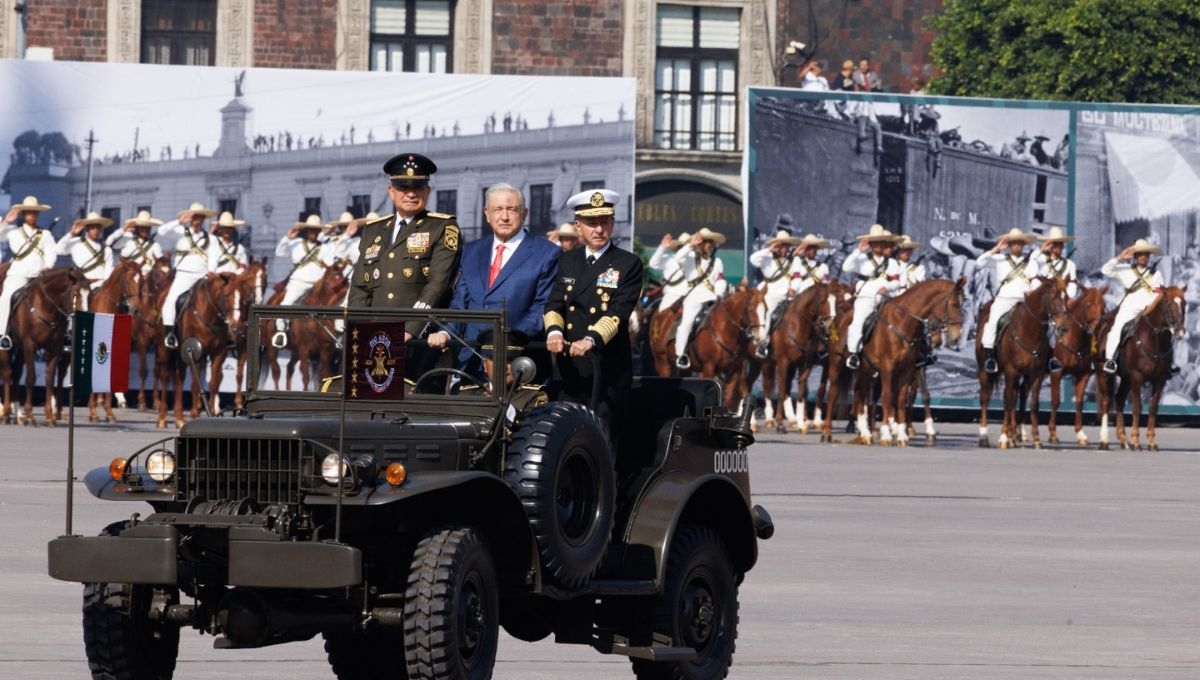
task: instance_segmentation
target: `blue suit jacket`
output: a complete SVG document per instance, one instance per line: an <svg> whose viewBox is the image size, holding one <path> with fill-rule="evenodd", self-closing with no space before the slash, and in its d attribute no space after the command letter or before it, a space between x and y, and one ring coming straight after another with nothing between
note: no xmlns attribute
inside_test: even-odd
<svg viewBox="0 0 1200 680"><path fill-rule="evenodd" d="M489 236L475 240L464 247L461 268L450 306L455 309L482 310L506 309L510 330L522 334L530 340L541 339L544 329L543 312L556 278L561 247L547 240L527 233L500 271L493 285L488 287L488 278L491 262L493 238ZM468 340L477 340L482 328L476 327L469 332Z"/></svg>

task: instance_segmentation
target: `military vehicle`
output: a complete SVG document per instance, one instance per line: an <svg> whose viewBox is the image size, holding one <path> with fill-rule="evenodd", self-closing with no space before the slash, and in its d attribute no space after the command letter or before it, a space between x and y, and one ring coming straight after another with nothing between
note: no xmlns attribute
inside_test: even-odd
<svg viewBox="0 0 1200 680"><path fill-rule="evenodd" d="M498 342L487 358L463 341L467 359L489 358L487 376L442 362L414 372L420 340L403 340L403 328L458 330L480 323L496 338L506 337L504 315L490 312L408 311L333 314L325 308L265 307L252 311L250 347L258 346L279 317L290 319L294 330L347 338L346 374L310 391L281 392L250 386L244 413L197 418L169 437L86 474L85 487L100 500L148 502L153 513L130 512L95 536L66 535L49 542L49 574L82 584L85 652L94 678L171 678L183 628L213 635L217 649L257 648L321 636L335 677L345 680L389 677L475 679L491 677L501 628L520 640L553 639L630 657L638 678L723 678L730 668L738 629L738 585L757 560L757 540L769 538L774 527L766 510L751 504L749 486L750 405L733 414L723 408L720 384L709 380L640 379L628 393L628 417L613 447L605 424L585 405L552 401L531 381L538 366ZM184 343L184 354L197 358L199 344ZM250 376L262 372L251 356Z"/></svg>

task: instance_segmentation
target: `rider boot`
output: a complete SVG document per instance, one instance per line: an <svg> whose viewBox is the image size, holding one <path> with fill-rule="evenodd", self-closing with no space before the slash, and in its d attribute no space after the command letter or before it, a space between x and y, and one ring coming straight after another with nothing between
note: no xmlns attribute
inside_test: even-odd
<svg viewBox="0 0 1200 680"><path fill-rule="evenodd" d="M984 369L986 373L994 374L998 372L998 365L996 359L996 354L994 346L993 348L985 348L985 356Z"/></svg>
<svg viewBox="0 0 1200 680"><path fill-rule="evenodd" d="M857 370L860 365L860 352L853 352L847 356L845 364L848 369L853 370Z"/></svg>
<svg viewBox="0 0 1200 680"><path fill-rule="evenodd" d="M682 354L677 357L676 362L676 367L682 369L686 370L691 368L690 359L686 354Z"/></svg>
<svg viewBox="0 0 1200 680"><path fill-rule="evenodd" d="M1117 365L1114 359L1107 359L1103 366L1103 370L1107 373L1112 374L1116 373L1117 369Z"/></svg>
<svg viewBox="0 0 1200 680"><path fill-rule="evenodd" d="M177 349L179 345L177 337L175 334L175 326L167 326L163 344L169 349Z"/></svg>

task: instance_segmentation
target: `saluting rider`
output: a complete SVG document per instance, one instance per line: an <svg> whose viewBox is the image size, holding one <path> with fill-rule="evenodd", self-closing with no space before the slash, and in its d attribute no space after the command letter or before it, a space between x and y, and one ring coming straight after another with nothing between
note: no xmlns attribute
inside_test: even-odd
<svg viewBox="0 0 1200 680"><path fill-rule="evenodd" d="M650 267L660 270L662 275L662 290L658 306L659 312L668 309L685 296L688 290L685 274L674 258L677 251L692 238L687 232L682 232L677 240L668 233L664 235L659 245L649 259Z"/></svg>
<svg viewBox="0 0 1200 680"><path fill-rule="evenodd" d="M242 220L235 220L230 212L222 212L218 220L213 226L216 238L210 240L208 256L209 271L213 273L229 273L238 274L245 270L249 263L248 255L245 249L238 241L236 237L236 229L246 223Z"/></svg>
<svg viewBox="0 0 1200 680"><path fill-rule="evenodd" d="M131 260L140 264L143 275L148 274L156 262L164 256L162 248L152 236L152 228L163 225L162 221L152 217L149 211L141 210L136 217L125 221L122 229L114 231L106 240L106 244L119 254L122 260Z"/></svg>
<svg viewBox="0 0 1200 680"><path fill-rule="evenodd" d="M829 282L829 268L827 264L816 259L818 251L828 247L828 241L813 234L806 234L801 240L794 252L797 255L792 273L791 289L798 295L814 285Z"/></svg>
<svg viewBox="0 0 1200 680"><path fill-rule="evenodd" d="M286 287L280 306L296 305L323 276L326 268L336 266L339 243L330 241L323 243L319 241L324 226L318 214L311 214L302 222L296 222L280 240L275 253L277 257L288 257L294 266L286 279ZM287 343L287 322L283 319L276 319L276 331L272 338L272 346L283 349Z"/></svg>
<svg viewBox="0 0 1200 680"><path fill-rule="evenodd" d="M58 255L69 255L74 265L80 269L88 280L90 289L94 290L104 283L114 268L114 258L111 248L100 240L104 229L112 225L113 220L101 216L97 213L91 211L85 219L76 220L67 234L58 242L56 250Z"/></svg>
<svg viewBox="0 0 1200 680"><path fill-rule="evenodd" d="M859 246L843 261L843 272L857 276L852 320L847 331L847 344L848 354L845 365L853 371L860 367L863 326L866 320L877 307L883 298L900 289L900 266L896 260L888 256L888 252L896 242L896 236L879 224L875 224L869 229L868 233L858 236Z"/></svg>
<svg viewBox="0 0 1200 680"><path fill-rule="evenodd" d="M197 202L178 214L176 219L164 224L159 230L159 236L179 234L174 251L174 264L175 274L161 309L162 320L165 327L164 346L173 349L178 347L178 339L175 333L176 304L180 296L190 289L209 272L209 236L203 229L204 220L216 213Z"/></svg>
<svg viewBox="0 0 1200 680"><path fill-rule="evenodd" d="M1104 372L1115 373L1117 369L1116 354L1125 325L1136 318L1158 298L1166 284L1162 273L1149 266L1150 255L1159 253L1160 249L1144 239L1137 239L1133 245L1128 247L1101 267L1101 273L1118 281L1125 291L1106 339Z"/></svg>
<svg viewBox="0 0 1200 680"><path fill-rule="evenodd" d="M684 274L688 290L683 299L683 310L675 338L676 367L688 370L691 366L687 351L687 345L695 320L705 303L718 301L729 289L723 274L723 263L716 254L717 247L726 241L726 236L704 227L691 237L690 241L675 254L674 260Z"/></svg>
<svg viewBox="0 0 1200 680"><path fill-rule="evenodd" d="M56 245L50 231L38 227L37 223L40 213L50 209L51 205L41 204L35 196L26 196L22 202L10 209L0 230L0 236L7 237L9 250L13 255L13 260L0 287L0 343L0 350L11 350L13 346L8 330L13 295L44 271L53 267L57 257Z"/></svg>
<svg viewBox="0 0 1200 680"><path fill-rule="evenodd" d="M775 310L794 294L792 286L795 267L794 248L802 242L782 228L777 232L776 236L766 242L766 247L749 255L749 263L760 270L763 278L760 288L765 290L764 297L765 311L757 330L756 354L757 358L767 358L769 350L771 323L774 319Z"/></svg>
<svg viewBox="0 0 1200 680"><path fill-rule="evenodd" d="M900 285L898 292L906 291L914 285L926 280L927 276L926 269L922 263L912 261L912 256L915 250L920 247L921 243L913 241L907 236L903 236L896 247L896 258L900 265Z"/></svg>
<svg viewBox="0 0 1200 680"><path fill-rule="evenodd" d="M995 343L999 320L1021 301L1033 287L1033 283L1038 275L1039 264L1032 261L1031 254L1023 254L1024 247L1036 238L1014 227L989 250L981 254L976 260L977 266L988 267L992 270L995 293L987 321L981 333L981 344L985 351L984 371L995 374L998 370L995 351ZM1004 253L999 252L1007 246L1010 252Z"/></svg>

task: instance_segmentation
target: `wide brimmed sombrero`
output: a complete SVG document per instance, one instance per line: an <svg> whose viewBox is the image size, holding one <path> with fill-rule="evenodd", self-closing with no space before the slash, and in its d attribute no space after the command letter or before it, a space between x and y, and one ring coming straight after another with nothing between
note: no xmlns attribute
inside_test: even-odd
<svg viewBox="0 0 1200 680"><path fill-rule="evenodd" d="M1046 235L1039 237L1040 240L1046 242L1054 242L1065 243L1073 241L1075 236L1066 235L1061 227L1053 226L1047 231Z"/></svg>
<svg viewBox="0 0 1200 680"><path fill-rule="evenodd" d="M828 247L829 243L826 239L821 238L813 234L807 234L800 240L799 245L806 248L809 247L814 247L821 249Z"/></svg>
<svg viewBox="0 0 1200 680"><path fill-rule="evenodd" d="M25 197L22 202L11 207L17 208L22 212L41 212L50 210L52 206L44 204L41 204L35 196L30 195Z"/></svg>
<svg viewBox="0 0 1200 680"><path fill-rule="evenodd" d="M879 224L875 224L870 227L867 233L857 236L858 240L872 242L884 241L895 242L897 236Z"/></svg>
<svg viewBox="0 0 1200 680"><path fill-rule="evenodd" d="M113 220L102 216L98 213L94 212L89 212L87 216L78 221L85 226L90 226L94 225L106 228L113 224Z"/></svg>
<svg viewBox="0 0 1200 680"><path fill-rule="evenodd" d="M217 228L235 228L245 224L244 220L235 220L230 212L226 211L227 212L222 212L219 218L214 225Z"/></svg>
<svg viewBox="0 0 1200 680"><path fill-rule="evenodd" d="M136 227L155 227L160 226L164 223L162 221L151 217L150 211L145 210L141 210L135 218L131 218L125 222L126 226L131 224Z"/></svg>
<svg viewBox="0 0 1200 680"><path fill-rule="evenodd" d="M1133 253L1145 253L1156 254L1161 252L1161 249L1145 239L1137 239L1134 244L1130 248Z"/></svg>
<svg viewBox="0 0 1200 680"><path fill-rule="evenodd" d="M177 214L177 219L181 219L184 213L190 212L194 215L202 215L205 217L211 217L217 214L216 211L207 208L202 204L198 202L195 202L190 205L188 209L181 211Z"/></svg>
<svg viewBox="0 0 1200 680"><path fill-rule="evenodd" d="M302 222L297 222L292 225L292 228L311 229L316 229L320 230L324 226L319 215L315 214L311 214Z"/></svg>
<svg viewBox="0 0 1200 680"><path fill-rule="evenodd" d="M329 222L325 226L328 228L336 228L345 226L355 219L350 211L345 211L339 216L338 220ZM308 226L306 222L304 226Z"/></svg>
<svg viewBox="0 0 1200 680"><path fill-rule="evenodd" d="M579 232L575 229L574 224L570 222L563 222L554 232L559 239L566 238L579 238L580 236Z"/></svg>
<svg viewBox="0 0 1200 680"><path fill-rule="evenodd" d="M1005 242L1009 242L1018 241L1024 243L1031 243L1037 239L1034 235L1023 232L1019 228L1015 227L1008 232L1000 236L1000 241Z"/></svg>
<svg viewBox="0 0 1200 680"><path fill-rule="evenodd" d="M782 243L793 246L801 244L801 239L794 236L786 230L780 229L774 237L768 240L765 244L769 247L777 243Z"/></svg>
<svg viewBox="0 0 1200 680"><path fill-rule="evenodd" d="M920 247L922 243L911 240L908 236L903 236L897 241L897 250L908 250Z"/></svg>
<svg viewBox="0 0 1200 680"><path fill-rule="evenodd" d="M702 227L696 234L703 240L713 241L717 246L724 244L727 240L725 236L706 227Z"/></svg>

